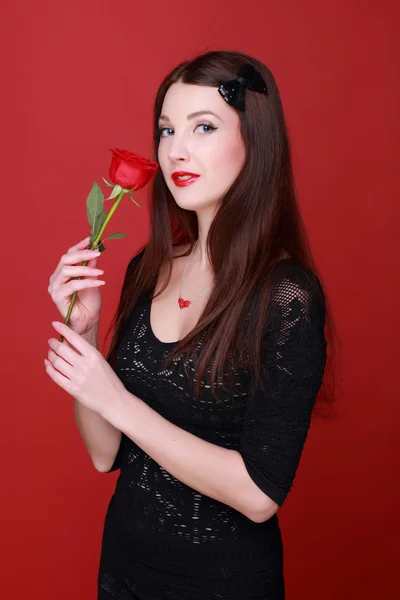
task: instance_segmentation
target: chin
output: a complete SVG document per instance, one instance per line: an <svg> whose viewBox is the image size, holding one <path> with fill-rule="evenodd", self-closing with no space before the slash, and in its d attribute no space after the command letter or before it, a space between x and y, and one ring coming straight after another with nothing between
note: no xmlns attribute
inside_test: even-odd
<svg viewBox="0 0 400 600"><path fill-rule="evenodd" d="M219 205L218 200L214 199L207 200L201 199L202 200L190 199L184 201L183 203L181 198L180 201L175 200L177 205L184 210L188 210L197 212L198 214L211 211L214 214L217 209Z"/></svg>

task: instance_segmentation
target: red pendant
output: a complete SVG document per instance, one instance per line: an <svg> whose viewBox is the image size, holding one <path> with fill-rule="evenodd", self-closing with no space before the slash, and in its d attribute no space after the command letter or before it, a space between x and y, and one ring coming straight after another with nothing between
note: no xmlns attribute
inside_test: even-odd
<svg viewBox="0 0 400 600"><path fill-rule="evenodd" d="M190 306L191 302L188 300L183 300L183 298L179 297L178 300L178 304L179 302L180 309L182 309L186 307Z"/></svg>

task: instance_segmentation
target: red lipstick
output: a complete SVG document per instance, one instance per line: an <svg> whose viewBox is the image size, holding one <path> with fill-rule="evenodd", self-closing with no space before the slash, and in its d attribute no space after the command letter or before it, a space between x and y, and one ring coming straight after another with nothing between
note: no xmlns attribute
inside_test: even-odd
<svg viewBox="0 0 400 600"><path fill-rule="evenodd" d="M199 175L194 173L187 172L181 171L175 171L171 176L175 184L179 187L183 187L189 185L195 181L199 178ZM184 179L179 179L177 178L182 177L184 176L191 176Z"/></svg>

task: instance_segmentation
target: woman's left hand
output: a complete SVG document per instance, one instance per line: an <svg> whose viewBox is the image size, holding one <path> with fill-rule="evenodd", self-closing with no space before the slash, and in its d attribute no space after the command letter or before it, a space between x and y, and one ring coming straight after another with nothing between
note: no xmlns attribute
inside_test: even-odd
<svg viewBox="0 0 400 600"><path fill-rule="evenodd" d="M85 406L103 416L113 408L127 391L123 384L100 352L77 333L63 323L53 322L56 331L62 335L72 347L53 338L49 340L50 349L48 355L48 362L45 358L46 371L53 381Z"/></svg>

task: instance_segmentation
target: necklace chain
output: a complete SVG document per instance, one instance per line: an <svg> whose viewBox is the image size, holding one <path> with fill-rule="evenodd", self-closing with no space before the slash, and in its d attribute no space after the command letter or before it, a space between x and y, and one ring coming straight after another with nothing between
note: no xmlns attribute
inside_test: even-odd
<svg viewBox="0 0 400 600"><path fill-rule="evenodd" d="M187 265L190 258L192 254L198 243L198 240L197 240L188 258L187 258L183 273L181 278L179 299L178 301L182 299L181 297L182 285L183 278L186 271ZM189 302L191 303L186 306L188 306L191 304L203 295L212 288L214 284L213 283L210 287L194 299Z"/></svg>

